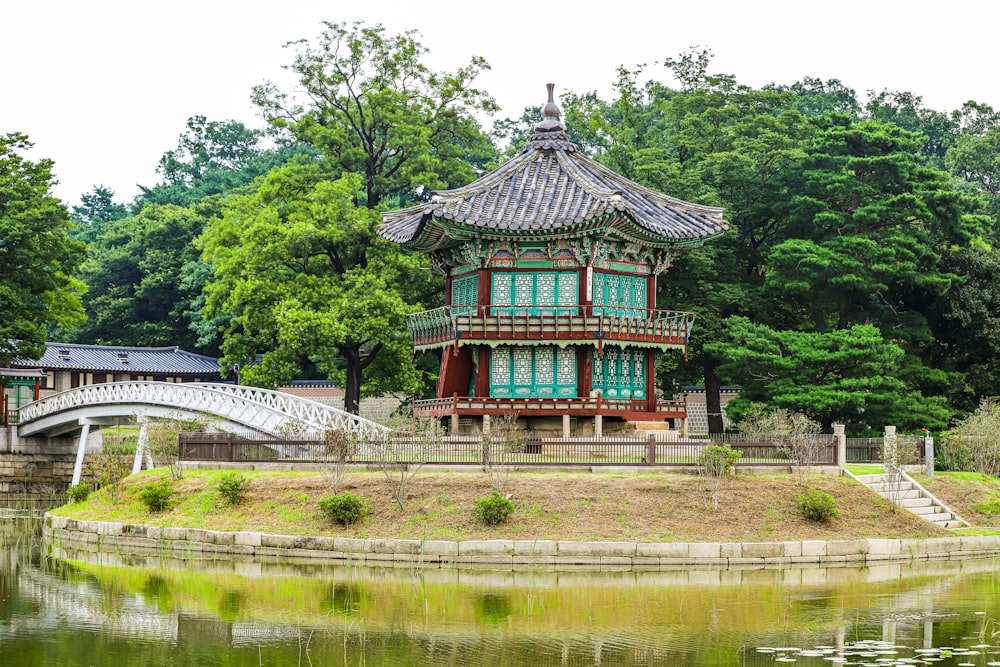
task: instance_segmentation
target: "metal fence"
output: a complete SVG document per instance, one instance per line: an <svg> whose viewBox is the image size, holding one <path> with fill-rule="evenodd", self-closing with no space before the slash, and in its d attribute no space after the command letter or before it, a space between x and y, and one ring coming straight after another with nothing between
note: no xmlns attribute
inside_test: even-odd
<svg viewBox="0 0 1000 667"><path fill-rule="evenodd" d="M622 465L673 466L695 466L705 448L712 445L728 444L743 454L736 465L794 465L793 457L787 449L774 443L742 441L736 438L700 439L668 439L651 434L648 438L582 438L486 440L479 437L448 437L431 440L423 438L394 437L386 441L351 440L346 442L327 442L308 437L276 438L250 434L189 433L180 435L180 461L225 462L326 463L342 460L351 464L378 465L389 458L393 463L458 464L482 465L489 459L516 466L618 466ZM814 465L836 465L836 445L832 436L823 436Z"/></svg>

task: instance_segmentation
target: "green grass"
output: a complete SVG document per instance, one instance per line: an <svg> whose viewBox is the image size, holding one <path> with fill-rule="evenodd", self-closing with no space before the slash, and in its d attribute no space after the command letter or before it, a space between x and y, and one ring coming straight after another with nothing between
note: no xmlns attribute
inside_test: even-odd
<svg viewBox="0 0 1000 667"><path fill-rule="evenodd" d="M936 475L971 481L978 481L996 484L998 480L983 474L974 472L944 472L936 471L935 474Z"/></svg>
<svg viewBox="0 0 1000 667"><path fill-rule="evenodd" d="M879 474L884 473L884 466L880 464L847 464L846 468L851 474L858 475Z"/></svg>
<svg viewBox="0 0 1000 667"><path fill-rule="evenodd" d="M963 536L996 536L1000 535L1000 528L978 528L974 527L972 528L963 528L952 530L953 534Z"/></svg>

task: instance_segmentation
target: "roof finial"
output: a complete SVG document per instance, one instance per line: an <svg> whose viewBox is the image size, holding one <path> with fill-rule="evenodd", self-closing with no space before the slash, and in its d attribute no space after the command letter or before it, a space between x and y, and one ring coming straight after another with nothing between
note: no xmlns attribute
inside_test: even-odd
<svg viewBox="0 0 1000 667"><path fill-rule="evenodd" d="M564 126L559 122L560 110L554 101L554 82L546 84L548 94L548 98L547 102L542 109L544 119L536 125L535 130L548 132L551 131L561 131L565 130Z"/></svg>

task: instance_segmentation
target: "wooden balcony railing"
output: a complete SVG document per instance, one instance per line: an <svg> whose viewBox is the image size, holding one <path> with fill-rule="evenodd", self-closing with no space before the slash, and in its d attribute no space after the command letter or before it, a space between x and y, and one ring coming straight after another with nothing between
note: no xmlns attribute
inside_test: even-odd
<svg viewBox="0 0 1000 667"><path fill-rule="evenodd" d="M407 326L416 350L448 345L460 340L577 340L590 342L601 339L620 342L651 343L661 346L685 349L695 315L688 312L606 306L551 307L516 308L508 306L447 306L406 316Z"/></svg>
<svg viewBox="0 0 1000 667"><path fill-rule="evenodd" d="M645 400L613 399L599 397L468 397L455 396L449 397L414 401L414 417L442 417L454 415L503 415L516 413L523 416L596 416L619 416L626 419L650 418L649 402ZM686 418L686 402L682 400L670 400L660 399L655 404L655 419Z"/></svg>

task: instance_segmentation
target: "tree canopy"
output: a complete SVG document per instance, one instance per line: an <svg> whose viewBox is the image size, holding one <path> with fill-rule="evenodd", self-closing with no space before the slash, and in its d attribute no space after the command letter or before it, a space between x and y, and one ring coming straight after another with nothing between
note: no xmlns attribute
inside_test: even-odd
<svg viewBox="0 0 1000 667"><path fill-rule="evenodd" d="M27 136L19 133L0 134L0 366L6 366L14 356L29 359L40 358L44 350L46 327L53 324L72 325L83 318L80 297L84 285L72 276L84 256L85 244L68 238L71 227L68 209L50 191L54 183L51 159L29 160L24 155L33 147Z"/></svg>

